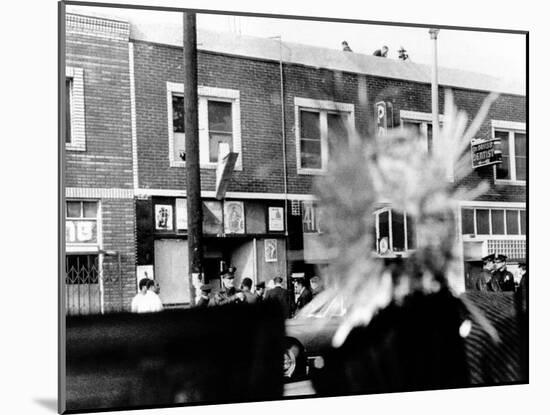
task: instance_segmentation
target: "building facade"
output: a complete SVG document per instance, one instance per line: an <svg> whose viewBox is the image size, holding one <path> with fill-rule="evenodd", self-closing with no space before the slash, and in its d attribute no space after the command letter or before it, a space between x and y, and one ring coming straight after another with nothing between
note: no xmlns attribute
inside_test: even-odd
<svg viewBox="0 0 550 415"><path fill-rule="evenodd" d="M413 63L280 42L276 40L198 32L198 101L201 181L204 215L204 272L207 279L219 288L219 271L235 265L237 283L246 276L257 282L301 272L310 278L331 261L321 242L322 226L313 191L314 179L327 171L327 162L338 148L377 130L376 114L380 106L385 107L387 128L417 128L426 139L426 152L432 145L430 68ZM126 307L140 275L154 276L161 286L160 296L166 306L186 306L192 302L188 273L187 238L182 27L155 30L132 22L111 22L104 19L67 15L67 80L70 90L72 131L78 130L78 119L85 113L86 149L67 149L66 196L84 211L89 200L98 204L96 217L102 231L93 244L104 270L120 252L123 303ZM440 113L442 117L444 89L452 89L457 107L467 112L471 121L491 89L501 93L476 137L484 139L499 138L502 144L503 163L473 169L463 184L472 187L487 179L490 190L478 199L461 201L457 231L463 252L465 276L458 285L465 289L480 268L480 257L492 250L507 254L513 263L526 257L526 216L527 149L525 93L515 87L503 86L482 75L442 69L440 79ZM404 254L414 248L414 238L405 220L383 205L377 213L377 250L383 245L385 253ZM81 19L124 27L125 32L115 39L69 32L69 22ZM217 159L229 150L238 154L224 199L215 199ZM79 114L77 78L70 76L71 67L83 69L85 108ZM102 43L103 49L89 49L80 41L81 36ZM101 94L101 111L95 108L94 94ZM117 255L100 254L105 250L117 251Z"/></svg>
<svg viewBox="0 0 550 415"><path fill-rule="evenodd" d="M65 23L66 124L62 136L65 142L64 161L66 279L67 309L68 313L93 313L127 309L131 298L135 292L135 220L131 126L129 61L129 23L68 14Z"/></svg>

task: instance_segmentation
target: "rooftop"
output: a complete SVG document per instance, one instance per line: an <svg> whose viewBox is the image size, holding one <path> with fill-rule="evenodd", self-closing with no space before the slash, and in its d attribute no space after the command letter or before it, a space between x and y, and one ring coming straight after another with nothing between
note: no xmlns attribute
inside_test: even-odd
<svg viewBox="0 0 550 415"><path fill-rule="evenodd" d="M431 83L431 66L395 59L383 58L357 53L288 42L281 42L277 39L264 38L209 31L199 29L197 35L197 46L199 50L279 62L282 57L283 62L360 74L424 83ZM508 81L484 74L449 68L439 66L438 71L439 85L468 89L488 91L525 96L525 86L517 82ZM130 17L130 39L181 47L183 46L183 31L182 24L173 24L143 23L143 21L133 21Z"/></svg>

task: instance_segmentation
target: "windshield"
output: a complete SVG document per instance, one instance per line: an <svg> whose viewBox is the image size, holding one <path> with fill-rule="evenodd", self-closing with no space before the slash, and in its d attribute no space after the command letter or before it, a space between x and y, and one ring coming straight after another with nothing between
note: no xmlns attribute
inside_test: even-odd
<svg viewBox="0 0 550 415"><path fill-rule="evenodd" d="M305 307L301 311L298 315L302 317L327 318L334 317L339 317L343 316L346 312L343 299L340 295L335 297L329 298L325 297L316 299L310 303Z"/></svg>

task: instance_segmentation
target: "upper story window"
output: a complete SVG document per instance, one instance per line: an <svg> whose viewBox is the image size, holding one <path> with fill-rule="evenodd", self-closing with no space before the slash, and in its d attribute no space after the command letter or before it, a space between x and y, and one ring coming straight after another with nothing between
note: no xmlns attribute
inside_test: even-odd
<svg viewBox="0 0 550 415"><path fill-rule="evenodd" d="M238 90L204 87L199 87L199 150L201 167L210 168L215 168L217 162L220 149L239 153L235 167L238 171L242 168L240 117L240 95ZM179 84L168 82L167 87L168 118L169 124L169 157L171 166L184 166L186 156L185 151L185 137L183 84Z"/></svg>
<svg viewBox="0 0 550 415"><path fill-rule="evenodd" d="M97 250L99 241L98 232L98 202L85 200L71 200L66 202L66 237L67 251L71 251L71 248L85 248L85 250Z"/></svg>
<svg viewBox="0 0 550 415"><path fill-rule="evenodd" d="M300 98L295 98L295 106L297 161L298 174L317 174L326 172L330 153L340 144L349 140L349 131L354 125L354 108L353 104L340 103Z"/></svg>
<svg viewBox="0 0 550 415"><path fill-rule="evenodd" d="M85 132L84 97L84 85L83 68L66 67L65 94L64 93L65 108L65 120L64 131L66 150L85 151L86 147Z"/></svg>
<svg viewBox="0 0 550 415"><path fill-rule="evenodd" d="M400 111L401 123L402 128L411 131L416 135L424 138L426 145L426 150L431 153L434 145L433 138L433 121L432 114L413 111L405 111ZM440 129L442 128L443 115L439 115Z"/></svg>
<svg viewBox="0 0 550 415"><path fill-rule="evenodd" d="M527 173L527 141L525 129L525 123L492 120L492 125L493 137L500 139L500 146L502 153L502 162L494 166L495 181L500 182L518 184L525 184Z"/></svg>
<svg viewBox="0 0 550 415"><path fill-rule="evenodd" d="M462 220L462 234L466 234L478 236L491 235L498 235L502 236L507 235L525 235L527 227L526 220L526 213L525 209L496 208L462 208L461 212Z"/></svg>

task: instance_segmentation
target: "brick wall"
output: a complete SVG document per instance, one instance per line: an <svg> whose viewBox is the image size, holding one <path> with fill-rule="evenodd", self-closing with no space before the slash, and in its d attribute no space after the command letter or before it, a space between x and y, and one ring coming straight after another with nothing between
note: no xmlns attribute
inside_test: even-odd
<svg viewBox="0 0 550 415"><path fill-rule="evenodd" d="M101 215L99 219L102 230L102 250L120 252L121 266L119 271L117 256L104 256L103 265L105 312L119 310L121 291L123 306L127 310L135 291L135 213L133 196L122 189L133 189L129 61L129 49L128 45L129 27L127 23L68 14L66 18L66 67L79 68L83 76L85 146L77 151L66 148L64 179L67 197L98 200L101 205Z"/></svg>
<svg viewBox="0 0 550 415"><path fill-rule="evenodd" d="M65 159L65 183L67 187L95 187L108 188L133 187L131 127L130 120L130 85L129 76L128 25L95 18L86 18L75 15L67 15L66 46L66 67L82 68L84 81L85 151L66 150Z"/></svg>
<svg viewBox="0 0 550 415"><path fill-rule="evenodd" d="M118 260L116 256L105 256L103 263L104 288L105 292L104 296L106 311L115 310L120 303L120 296L121 292L124 309L129 310L131 300L136 293L135 258L135 234L134 199L103 199L102 204L102 213L101 217L103 241L103 248L107 251L112 250L120 253L121 265L120 274L122 278L122 284L119 283L119 277Z"/></svg>
<svg viewBox="0 0 550 415"><path fill-rule="evenodd" d="M240 90L240 100L243 170L234 172L229 191L283 193L282 141L280 107L279 63L198 51L198 77L199 85ZM294 97L348 103L353 104L356 128L363 137L373 130L375 103L382 100L393 103L395 124L399 125L399 111L404 110L431 113L431 85L367 76L296 65L284 65L286 148L288 168L288 192L293 193L311 193L313 176L297 174ZM181 48L135 41L135 61L139 188L185 189L185 168L169 166L168 122L166 81L183 83L183 53ZM502 95L493 106L478 136L487 136L491 133L490 120L496 119L525 122L525 97ZM494 185L492 167L473 172L464 184L471 187L482 179L489 179L491 189L482 200L525 201L525 186ZM488 93L479 91L453 89L457 106L468 113L471 121ZM203 190L214 190L215 171L203 169L201 175ZM440 113L444 112L444 88L440 87Z"/></svg>
<svg viewBox="0 0 550 415"><path fill-rule="evenodd" d="M241 131L243 171L235 171L229 191L283 192L282 175L283 170L281 154L282 150L278 64L244 59L224 57L206 53L199 53L198 62L198 85L240 90ZM169 160L167 92L166 81L183 83L183 51L178 48L135 42L134 52L138 149L139 188L181 189L185 187L185 169L181 167L170 167ZM215 170L202 169L201 174L202 188L208 190L214 190Z"/></svg>

